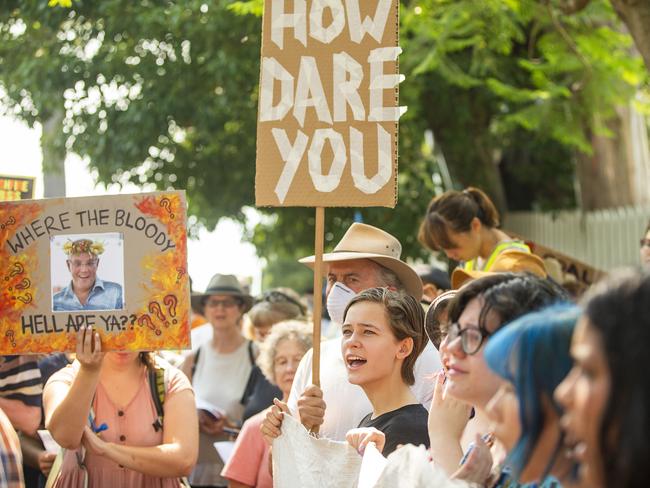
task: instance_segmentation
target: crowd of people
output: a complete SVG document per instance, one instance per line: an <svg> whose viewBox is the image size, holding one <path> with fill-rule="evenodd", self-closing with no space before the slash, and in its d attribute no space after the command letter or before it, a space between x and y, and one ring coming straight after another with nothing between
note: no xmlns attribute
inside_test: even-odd
<svg viewBox="0 0 650 488"><path fill-rule="evenodd" d="M378 228L357 222L351 226L333 250L322 257L327 284L324 298L333 338L312 338L311 311L302 296L288 288L269 289L255 298L233 275L215 274L203 293L193 293L192 350L178 352L103 352L100 334L90 327L79 330L75 355L0 357L0 487L272 487L273 442L283 433L283 424L290 415L316 436L347 443L362 456L371 442L386 457L408 444L423 445L429 452L431 465L455 486L514 487L650 487L650 380L641 367L650 345L650 221L640 242L640 267L612 272L579 297L552 278L542 259L500 229L499 213L481 189L445 192L431 201L418 232L420 243L460 264L450 272L412 267L403 260L400 240ZM75 295L74 267L85 281L99 259L88 246L70 252L72 281L66 292L71 300L85 301ZM320 385L312 383L313 342L320 341ZM48 435L61 447L57 452L46 448ZM316 259L312 255L299 261L312 268ZM97 283L87 283L86 295Z"/></svg>

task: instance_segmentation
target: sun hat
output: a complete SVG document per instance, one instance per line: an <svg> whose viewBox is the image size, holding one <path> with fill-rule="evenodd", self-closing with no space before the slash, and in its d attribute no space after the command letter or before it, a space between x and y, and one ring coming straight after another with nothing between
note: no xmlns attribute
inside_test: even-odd
<svg viewBox="0 0 650 488"><path fill-rule="evenodd" d="M450 301L455 297L458 292L457 290L448 290L437 296L432 302L425 314L425 331L427 335L436 348L438 349L442 338L442 334L440 330L440 325L439 314L444 309L448 309Z"/></svg>
<svg viewBox="0 0 650 488"><path fill-rule="evenodd" d="M341 239L332 252L323 254L323 263L364 259L368 259L394 272L398 277L408 294L420 301L422 295L422 282L417 273L407 264L400 259L402 247L399 241L392 235L376 227L360 223L353 223ZM313 269L315 256L309 256L298 260Z"/></svg>
<svg viewBox="0 0 650 488"><path fill-rule="evenodd" d="M451 281L453 289L458 289L465 283L470 280L500 272L529 272L543 278L547 278L547 272L542 259L538 256L534 254L512 249L508 249L500 253L496 258L489 271L465 270L461 268L457 268L453 271Z"/></svg>
<svg viewBox="0 0 650 488"><path fill-rule="evenodd" d="M210 281L204 293L193 293L191 297L192 307L199 310L203 310L203 302L206 297L214 295L227 295L239 298L243 304L243 312L246 313L253 306L253 297L247 293L234 275L215 274Z"/></svg>

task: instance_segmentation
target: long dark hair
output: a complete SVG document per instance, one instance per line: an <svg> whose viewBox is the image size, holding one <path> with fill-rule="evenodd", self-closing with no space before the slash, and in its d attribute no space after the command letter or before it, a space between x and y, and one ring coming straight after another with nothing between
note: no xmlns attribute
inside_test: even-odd
<svg viewBox="0 0 650 488"><path fill-rule="evenodd" d="M551 281L529 273L496 273L472 281L461 288L449 306L449 315L450 323L456 322L470 301L480 296L484 301L480 314L478 326L485 329L485 321L490 310L499 316L500 327L528 312L540 309L545 306L560 300L568 300L566 292L558 285Z"/></svg>
<svg viewBox="0 0 650 488"><path fill-rule="evenodd" d="M603 414L599 432L600 450L606 486L614 486L627 488L646 487L650 484L650 376L645 368L650 348L650 272L639 270L626 270L614 274L594 287L585 298L585 315L590 325L600 336L610 375L610 392Z"/></svg>

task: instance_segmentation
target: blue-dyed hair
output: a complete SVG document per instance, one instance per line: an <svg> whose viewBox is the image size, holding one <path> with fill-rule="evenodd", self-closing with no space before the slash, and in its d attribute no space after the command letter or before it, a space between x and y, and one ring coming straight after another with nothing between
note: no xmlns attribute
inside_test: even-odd
<svg viewBox="0 0 650 488"><path fill-rule="evenodd" d="M559 303L538 311L524 315L498 331L487 343L484 353L484 357L490 369L514 386L518 400L521 431L521 436L509 453L506 462L517 479L528 462L544 426L544 416L541 398L546 397L560 415L561 409L553 397L554 390L567 375L572 367L572 361L569 353L572 334L582 309L571 303ZM550 459L549 466L554 462Z"/></svg>

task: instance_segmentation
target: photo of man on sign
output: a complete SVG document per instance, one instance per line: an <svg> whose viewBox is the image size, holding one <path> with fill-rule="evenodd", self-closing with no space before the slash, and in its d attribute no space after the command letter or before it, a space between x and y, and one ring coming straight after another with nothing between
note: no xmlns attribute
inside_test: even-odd
<svg viewBox="0 0 650 488"><path fill-rule="evenodd" d="M65 263L71 279L65 287L53 295L53 311L107 310L124 309L123 298L123 289L121 285L115 282L101 279L98 275L100 257L105 251L105 246L103 242L87 238L82 238L74 240L66 240L62 247L63 252L67 256ZM55 281L55 267L53 262L53 281Z"/></svg>

